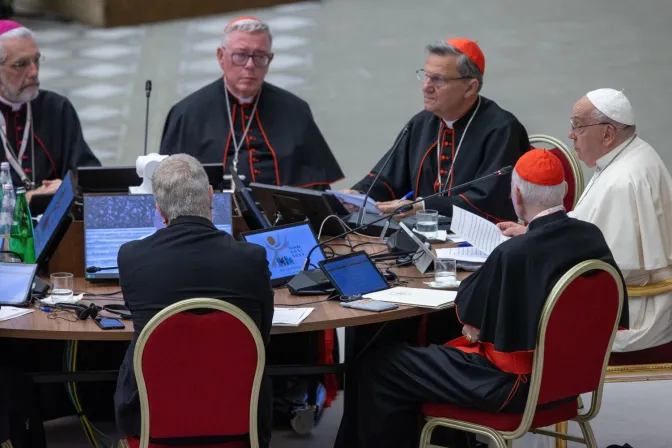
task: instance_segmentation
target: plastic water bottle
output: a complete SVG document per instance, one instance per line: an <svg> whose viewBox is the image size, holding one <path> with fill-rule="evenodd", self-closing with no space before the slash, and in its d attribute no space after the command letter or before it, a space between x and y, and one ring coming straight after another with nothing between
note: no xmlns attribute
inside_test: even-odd
<svg viewBox="0 0 672 448"><path fill-rule="evenodd" d="M26 197L25 187L18 187L16 191L17 194L14 208L13 221L10 233L10 250L20 255L24 263L35 263L34 232L31 214Z"/></svg>
<svg viewBox="0 0 672 448"><path fill-rule="evenodd" d="M0 261L8 262L19 261L6 252L10 250L10 238L11 228L13 221L13 208L12 197L13 187L4 184L0 190L2 193L0 203L0 250L4 251L0 253Z"/></svg>
<svg viewBox="0 0 672 448"><path fill-rule="evenodd" d="M15 195L14 190L13 183L10 171L10 167L8 162L2 162L0 165L0 189L2 190L0 194L0 204L5 194L4 187L9 186L11 191L10 195L12 199L13 204L15 200Z"/></svg>

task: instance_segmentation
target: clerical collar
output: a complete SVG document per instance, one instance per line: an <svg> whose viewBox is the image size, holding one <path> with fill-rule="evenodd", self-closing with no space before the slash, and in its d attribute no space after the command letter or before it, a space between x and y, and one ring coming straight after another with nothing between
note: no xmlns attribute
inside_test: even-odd
<svg viewBox="0 0 672 448"><path fill-rule="evenodd" d="M632 136L634 137L625 141L615 148L608 153L603 156L596 161L596 167L598 171L604 170L620 153L626 149L629 144L633 141L636 136Z"/></svg>
<svg viewBox="0 0 672 448"><path fill-rule="evenodd" d="M445 124L449 129L453 129L453 124L454 126L455 121L450 121L443 119L445 120L443 120Z"/></svg>
<svg viewBox="0 0 672 448"><path fill-rule="evenodd" d="M23 106L23 104L19 104L11 102L5 99L4 97L0 96L0 102L11 107L14 112L21 110L21 109Z"/></svg>
<svg viewBox="0 0 672 448"><path fill-rule="evenodd" d="M566 211L564 205L559 205L545 210L536 215L535 217L530 220L527 227L525 232L527 233L530 229L529 224L531 224L535 219L539 218L553 214L561 211L564 212Z"/></svg>

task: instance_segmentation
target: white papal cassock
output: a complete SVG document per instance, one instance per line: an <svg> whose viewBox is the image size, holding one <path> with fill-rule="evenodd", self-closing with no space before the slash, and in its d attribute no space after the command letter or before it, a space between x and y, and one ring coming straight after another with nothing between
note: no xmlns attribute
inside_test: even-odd
<svg viewBox="0 0 672 448"><path fill-rule="evenodd" d="M672 278L672 177L653 147L635 135L598 160L596 170L571 216L593 223L601 229L627 284L631 286L643 286ZM629 298L630 330L618 332L612 350L618 352L639 350L660 345L672 341L672 292L654 296Z"/></svg>

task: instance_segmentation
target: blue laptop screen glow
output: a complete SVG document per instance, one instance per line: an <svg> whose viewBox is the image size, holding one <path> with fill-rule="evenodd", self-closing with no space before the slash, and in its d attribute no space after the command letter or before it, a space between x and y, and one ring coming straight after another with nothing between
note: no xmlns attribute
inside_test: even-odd
<svg viewBox="0 0 672 448"><path fill-rule="evenodd" d="M25 302L32 285L35 269L35 265L31 264L15 263L0 263L0 285L3 285L0 289L0 303L7 304L19 304Z"/></svg>
<svg viewBox="0 0 672 448"><path fill-rule="evenodd" d="M309 223L283 228L272 228L262 232L245 235L245 240L265 248L272 280L296 275L301 271L308 252L318 243ZM318 262L324 260L324 255L318 247L311 253L311 264L316 266Z"/></svg>
<svg viewBox="0 0 672 448"><path fill-rule="evenodd" d="M161 217L156 209L154 195L84 195L85 267L113 267L117 265L117 257L119 249L124 243L145 238L164 227ZM232 220L231 197L230 193L215 193L213 197L213 223L220 230L232 234ZM92 279L97 278L101 279L118 277L118 269L111 269L93 273L87 273L86 278Z"/></svg>
<svg viewBox="0 0 672 448"><path fill-rule="evenodd" d="M53 196L39 222L35 227L34 234L35 256L38 261L41 259L43 251L65 215L69 212L71 206L74 199L74 194L70 177L70 173L68 173L63 180L60 187Z"/></svg>
<svg viewBox="0 0 672 448"><path fill-rule="evenodd" d="M327 271L335 284L344 296L350 296L360 294L365 294L389 288L389 286L374 264L363 254L341 259L337 259L323 264L322 269Z"/></svg>

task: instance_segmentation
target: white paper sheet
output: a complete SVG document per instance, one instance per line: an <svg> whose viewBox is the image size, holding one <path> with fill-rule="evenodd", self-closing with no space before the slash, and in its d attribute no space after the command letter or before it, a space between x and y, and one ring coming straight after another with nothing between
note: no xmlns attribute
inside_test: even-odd
<svg viewBox="0 0 672 448"><path fill-rule="evenodd" d="M365 194L348 194L333 190L326 190L327 193L330 193L339 199L346 203L354 205L361 208L364 202ZM366 213L374 214L379 215L382 213L377 209L375 201L369 197L367 198Z"/></svg>
<svg viewBox="0 0 672 448"><path fill-rule="evenodd" d="M488 256L474 247L459 247L457 248L441 248L436 250L436 254L438 258L444 260L451 259L459 261L482 263L486 261L487 257Z"/></svg>
<svg viewBox="0 0 672 448"><path fill-rule="evenodd" d="M310 313L315 309L313 308L287 308L275 307L272 323L273 326L299 326L301 322L307 318Z"/></svg>
<svg viewBox="0 0 672 448"><path fill-rule="evenodd" d="M453 215L451 223L451 231L456 234L466 239L470 244L478 249L485 254L488 255L500 244L510 238L503 235L496 225L485 219L477 215L455 206L453 206Z"/></svg>
<svg viewBox="0 0 672 448"><path fill-rule="evenodd" d="M405 305L432 308L442 308L454 302L457 292L455 291L439 290L420 288L396 287L385 290L363 295L364 298Z"/></svg>
<svg viewBox="0 0 672 448"><path fill-rule="evenodd" d="M0 321L3 321L15 318L33 312L33 310L31 309L8 306L3 305L0 309Z"/></svg>

